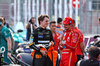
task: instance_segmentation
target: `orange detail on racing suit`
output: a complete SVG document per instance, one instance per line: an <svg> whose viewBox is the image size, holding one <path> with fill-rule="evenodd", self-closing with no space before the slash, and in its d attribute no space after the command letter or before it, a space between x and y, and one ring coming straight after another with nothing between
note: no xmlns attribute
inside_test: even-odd
<svg viewBox="0 0 100 66"><path fill-rule="evenodd" d="M48 50L48 55L48 56L53 63L53 66L56 66L57 56L58 52L56 50L55 52L53 46L50 46ZM32 54L31 52L32 59L34 56L34 54L36 50L33 50ZM42 47L41 49L40 47L40 50L44 50L47 51L47 49L46 49Z"/></svg>
<svg viewBox="0 0 100 66"><path fill-rule="evenodd" d="M34 58L34 54L36 50L32 50L34 51L31 53L32 58Z"/></svg>
<svg viewBox="0 0 100 66"><path fill-rule="evenodd" d="M72 28L71 30L66 30L63 35L64 46L65 46L62 50L62 55L61 59L60 66L75 66L76 60L77 62L77 57L75 53L75 50L79 41L80 35L77 31Z"/></svg>
<svg viewBox="0 0 100 66"><path fill-rule="evenodd" d="M33 50L33 52L31 54L32 58L34 58L34 54L36 51L37 50ZM42 50L46 51L48 50L42 47L41 49L39 46L40 50Z"/></svg>

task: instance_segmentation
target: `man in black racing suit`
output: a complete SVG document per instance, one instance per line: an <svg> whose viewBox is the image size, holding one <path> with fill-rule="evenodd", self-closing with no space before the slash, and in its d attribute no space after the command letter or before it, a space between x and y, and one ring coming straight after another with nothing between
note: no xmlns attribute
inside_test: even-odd
<svg viewBox="0 0 100 66"><path fill-rule="evenodd" d="M48 51L47 51L43 50L39 50L41 49L37 46L40 45L46 46L44 47L48 50L49 46L49 45L50 42L54 42L52 35L52 33L49 29L45 28L48 26L49 19L49 16L45 15L40 15L38 18L39 23L40 27L39 27L33 31L33 36L34 40L33 38L33 43L32 43L29 45L31 49L32 47L35 51L36 50L34 54L33 61L33 66L53 66L53 63L50 59L47 54Z"/></svg>

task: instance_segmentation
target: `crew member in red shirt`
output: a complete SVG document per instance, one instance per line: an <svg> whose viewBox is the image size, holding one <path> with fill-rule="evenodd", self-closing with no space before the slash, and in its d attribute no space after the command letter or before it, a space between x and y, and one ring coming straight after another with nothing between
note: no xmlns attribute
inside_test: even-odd
<svg viewBox="0 0 100 66"><path fill-rule="evenodd" d="M49 25L51 32L52 32L54 41L55 41L54 50L58 51L58 49L60 40L59 36L60 38L60 33L56 32L56 22L55 21L51 21Z"/></svg>
<svg viewBox="0 0 100 66"><path fill-rule="evenodd" d="M81 36L79 40L78 45L76 49L77 61L81 60L82 58L85 47L83 38L83 34L80 29L79 30L76 26L75 28L75 20L73 20L73 28L79 32Z"/></svg>
<svg viewBox="0 0 100 66"><path fill-rule="evenodd" d="M77 57L75 53L75 50L77 46L79 41L80 35L77 31L72 28L73 24L73 19L69 17L67 17L63 20L62 24L63 23L65 30L64 34L62 36L62 42L60 42L60 46L61 44L60 48L62 51L62 55L61 59L60 66L75 66L77 59Z"/></svg>

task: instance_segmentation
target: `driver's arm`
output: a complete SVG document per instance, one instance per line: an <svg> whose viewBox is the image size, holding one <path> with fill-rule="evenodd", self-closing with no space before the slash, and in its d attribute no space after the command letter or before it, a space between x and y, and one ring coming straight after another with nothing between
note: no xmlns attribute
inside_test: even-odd
<svg viewBox="0 0 100 66"><path fill-rule="evenodd" d="M53 42L55 46L55 42L53 38L52 32L50 30L50 42L54 41Z"/></svg>
<svg viewBox="0 0 100 66"><path fill-rule="evenodd" d="M15 44L14 39L11 35L12 45L12 49L14 49Z"/></svg>
<svg viewBox="0 0 100 66"><path fill-rule="evenodd" d="M26 29L30 28L29 27L29 22L27 22Z"/></svg>
<svg viewBox="0 0 100 66"><path fill-rule="evenodd" d="M81 50L84 54L85 45L84 42L81 42L80 45Z"/></svg>
<svg viewBox="0 0 100 66"><path fill-rule="evenodd" d="M35 43L37 38L39 38L37 36L37 32L38 31L34 30L32 35L33 37L33 43L29 44L29 47L35 50L40 52L40 49L37 47L36 47L34 43Z"/></svg>

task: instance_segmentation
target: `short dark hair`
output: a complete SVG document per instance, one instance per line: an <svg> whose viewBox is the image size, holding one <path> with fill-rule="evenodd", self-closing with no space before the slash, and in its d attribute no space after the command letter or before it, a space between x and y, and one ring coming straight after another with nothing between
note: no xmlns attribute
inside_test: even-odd
<svg viewBox="0 0 100 66"><path fill-rule="evenodd" d="M50 21L49 25L53 24L51 23L56 23L56 21Z"/></svg>
<svg viewBox="0 0 100 66"><path fill-rule="evenodd" d="M31 19L35 19L35 17L31 17Z"/></svg>
<svg viewBox="0 0 100 66"><path fill-rule="evenodd" d="M73 23L75 23L75 20L73 18Z"/></svg>
<svg viewBox="0 0 100 66"><path fill-rule="evenodd" d="M62 22L62 18L58 17L57 19L57 23L61 23Z"/></svg>
<svg viewBox="0 0 100 66"><path fill-rule="evenodd" d="M98 57L100 53L100 51L98 47L92 46L94 47L90 47L88 51L90 58L98 58Z"/></svg>
<svg viewBox="0 0 100 66"><path fill-rule="evenodd" d="M43 21L46 16L49 20L49 16L47 15L41 15L38 17L38 21L40 25L40 21Z"/></svg>

